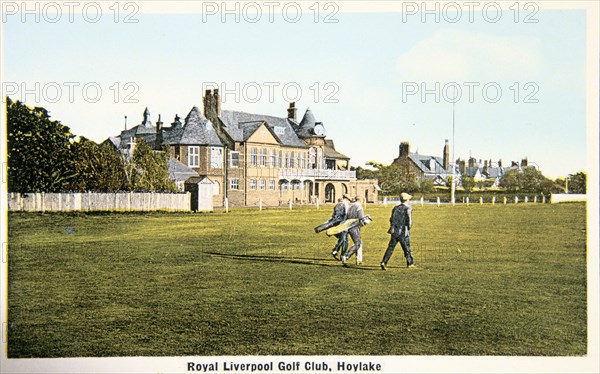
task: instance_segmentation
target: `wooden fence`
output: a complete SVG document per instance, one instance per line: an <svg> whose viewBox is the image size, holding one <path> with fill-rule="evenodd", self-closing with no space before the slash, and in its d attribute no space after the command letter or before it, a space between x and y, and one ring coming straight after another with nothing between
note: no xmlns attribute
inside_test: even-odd
<svg viewBox="0 0 600 374"><path fill-rule="evenodd" d="M138 211L154 211L158 210L181 211L190 211L190 193L143 193L135 192L107 193L86 192L82 193L29 193L25 194L13 193L8 193L8 211L15 211Z"/></svg>

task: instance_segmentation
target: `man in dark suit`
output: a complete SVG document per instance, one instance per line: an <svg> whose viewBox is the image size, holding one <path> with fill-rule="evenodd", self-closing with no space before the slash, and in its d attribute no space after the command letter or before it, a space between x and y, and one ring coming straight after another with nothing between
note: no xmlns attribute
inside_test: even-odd
<svg viewBox="0 0 600 374"><path fill-rule="evenodd" d="M334 208L334 211L331 219L329 220L332 222L337 222L332 227L337 225L343 222L347 219L347 215L349 206L349 202L350 198L346 195L343 195ZM334 235L338 240L332 252L332 256L336 259L340 259L337 254L341 251L341 258L343 258L346 254L348 246L348 234L347 230L342 232Z"/></svg>
<svg viewBox="0 0 600 374"><path fill-rule="evenodd" d="M415 262L411 254L409 233L412 225L412 209L408 202L412 196L403 192L400 197L401 203L394 207L390 219L390 228L388 232L391 236L388 247L380 264L382 270L386 270L386 266L394 251L394 249L398 242L400 243L409 268L415 266Z"/></svg>

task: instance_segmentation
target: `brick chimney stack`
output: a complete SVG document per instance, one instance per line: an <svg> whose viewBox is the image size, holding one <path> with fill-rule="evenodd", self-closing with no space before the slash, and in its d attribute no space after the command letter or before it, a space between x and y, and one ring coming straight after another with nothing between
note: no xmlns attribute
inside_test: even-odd
<svg viewBox="0 0 600 374"><path fill-rule="evenodd" d="M399 148L399 158L408 158L410 151L410 146L409 142L401 142Z"/></svg>
<svg viewBox="0 0 600 374"><path fill-rule="evenodd" d="M450 165L450 161L449 159L450 155L449 151L449 147L448 138L447 140L446 138L445 143L443 150L443 167L446 171L448 169Z"/></svg>
<svg viewBox="0 0 600 374"><path fill-rule="evenodd" d="M156 150L160 150L162 145L163 135L163 123L161 120L161 115L159 114L158 120L156 123L156 131L155 144L155 148Z"/></svg>
<svg viewBox="0 0 600 374"><path fill-rule="evenodd" d="M215 88L213 91L213 105L215 106L215 110L218 118L221 114L221 102L219 93L218 89Z"/></svg>
<svg viewBox="0 0 600 374"><path fill-rule="evenodd" d="M221 114L221 102L219 92L217 88L213 90L207 89L203 98L204 112L205 117L210 120L214 123Z"/></svg>
<svg viewBox="0 0 600 374"><path fill-rule="evenodd" d="M295 121L296 121L297 109L295 106L295 102L291 102L289 103L289 107L287 110L288 114L287 118L292 120Z"/></svg>

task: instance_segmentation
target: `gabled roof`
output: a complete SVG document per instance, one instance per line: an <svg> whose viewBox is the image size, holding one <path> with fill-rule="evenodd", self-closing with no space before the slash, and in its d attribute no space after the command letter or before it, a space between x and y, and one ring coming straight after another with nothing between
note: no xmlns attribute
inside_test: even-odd
<svg viewBox="0 0 600 374"><path fill-rule="evenodd" d="M306 144L298 138L292 126L293 122L287 118L276 117L272 116L235 111L223 110L219 117L225 126L225 131L231 136L234 141L239 142L245 141L244 136L244 129L248 123L266 122L267 126L270 128L282 145L289 146L307 148Z"/></svg>
<svg viewBox="0 0 600 374"><path fill-rule="evenodd" d="M424 173L429 174L445 174L452 173L452 168L444 169L443 164L443 159L439 157L426 155L421 155L417 153L410 153L409 157Z"/></svg>
<svg viewBox="0 0 600 374"><path fill-rule="evenodd" d="M349 160L350 158L336 150L335 147L334 143L332 139L326 139L325 141L324 152L324 156L327 158L332 159L336 159Z"/></svg>
<svg viewBox="0 0 600 374"><path fill-rule="evenodd" d="M197 177L198 173L184 164L177 160L173 158L169 158L168 163L168 167L169 179L173 180L177 182L181 181L185 181L192 177Z"/></svg>
<svg viewBox="0 0 600 374"><path fill-rule="evenodd" d="M177 126L169 128L164 128L163 137L163 144L180 144L203 145L207 145L222 146L223 144L217 135L212 125L203 115L198 108L194 106L185 119L185 124L181 127Z"/></svg>

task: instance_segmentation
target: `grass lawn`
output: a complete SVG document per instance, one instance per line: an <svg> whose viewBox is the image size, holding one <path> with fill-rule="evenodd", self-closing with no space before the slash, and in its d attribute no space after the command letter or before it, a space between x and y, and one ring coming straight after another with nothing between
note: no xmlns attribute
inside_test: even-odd
<svg viewBox="0 0 600 374"><path fill-rule="evenodd" d="M344 268L329 255L336 239L313 233L313 228L330 217L331 207L292 210L240 210L229 213L69 214L9 213L8 357L239 355L501 355L580 356L586 354L586 209L584 204L529 205L415 206L413 210L414 225L411 239L418 268L407 269L399 245L385 273L378 266L390 236L386 234L391 206L367 206L365 210L375 220L363 229L364 265Z"/></svg>

